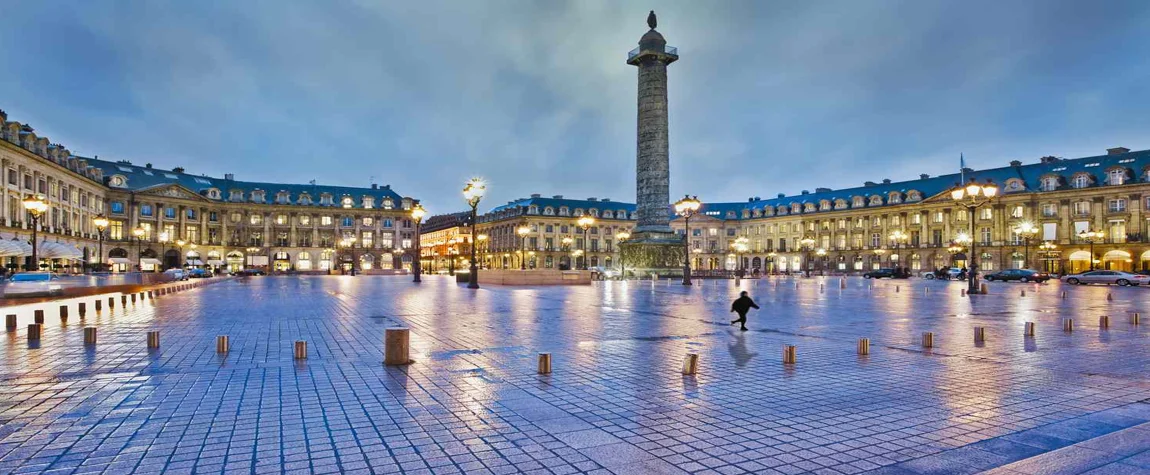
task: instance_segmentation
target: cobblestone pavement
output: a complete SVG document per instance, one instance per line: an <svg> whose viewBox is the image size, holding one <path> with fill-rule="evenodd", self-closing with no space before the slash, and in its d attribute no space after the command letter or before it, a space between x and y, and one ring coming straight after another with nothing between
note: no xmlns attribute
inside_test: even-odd
<svg viewBox="0 0 1150 475"><path fill-rule="evenodd" d="M1150 301L1150 289L993 283L990 296L960 297L961 282L883 281L802 279L744 280L742 284L764 309L750 313L748 333L728 325L730 302L740 290L730 281L705 281L688 289L675 283L605 282L579 287L465 289L444 277L429 276L417 287L405 277L336 276L239 279L96 313L90 304L82 322L73 303L67 325L50 306L40 343L31 345L25 336L32 310L20 308L18 331L6 333L0 364L0 472L193 473L657 473L971 473L994 468L999 473L1147 473L1150 469L1150 402L1150 320L1136 327L1129 320ZM383 330L398 323L411 328L414 364L402 368L382 366ZM537 352L553 353L553 375L535 375ZM697 376L679 374L686 353L701 355ZM292 360L292 341L307 340L309 359ZM215 335L230 335L231 353L215 354ZM797 344L797 364L782 365L782 348ZM145 332L160 330L161 349L147 350ZM83 326L98 328L98 345L84 345ZM856 356L857 338L871 338L871 355ZM934 331L935 348L922 349L920 336ZM986 342L975 343L973 327L986 326ZM1027 320L1036 323L1036 337L1023 337ZM1074 318L1073 332L1063 332L1063 318ZM1110 328L1099 328L1100 315L1110 316Z"/></svg>

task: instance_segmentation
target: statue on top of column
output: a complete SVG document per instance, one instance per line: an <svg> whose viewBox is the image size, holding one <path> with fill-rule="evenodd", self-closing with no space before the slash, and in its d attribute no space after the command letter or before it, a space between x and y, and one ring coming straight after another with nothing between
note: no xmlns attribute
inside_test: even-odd
<svg viewBox="0 0 1150 475"><path fill-rule="evenodd" d="M653 10L651 10L647 18L647 23L651 29L655 29L657 25L657 19L655 14Z"/></svg>

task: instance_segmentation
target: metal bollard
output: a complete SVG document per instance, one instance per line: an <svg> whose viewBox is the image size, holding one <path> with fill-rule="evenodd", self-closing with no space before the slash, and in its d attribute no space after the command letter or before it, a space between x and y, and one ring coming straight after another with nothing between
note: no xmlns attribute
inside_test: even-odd
<svg viewBox="0 0 1150 475"><path fill-rule="evenodd" d="M783 353L783 364L795 364L797 359L797 350L796 346L792 345L785 345Z"/></svg>
<svg viewBox="0 0 1150 475"><path fill-rule="evenodd" d="M1067 297L1067 293L1066 291L1062 291L1061 294L1061 298L1064 299Z"/></svg>
<svg viewBox="0 0 1150 475"><path fill-rule="evenodd" d="M34 323L39 324L44 324L44 311L39 309L35 310L34 311Z"/></svg>
<svg viewBox="0 0 1150 475"><path fill-rule="evenodd" d="M97 298L94 302L94 307L95 311L100 312L102 309L102 300L98 299Z"/></svg>
<svg viewBox="0 0 1150 475"><path fill-rule="evenodd" d="M983 295L989 294L988 293L988 286L985 282L981 282L979 288L979 293Z"/></svg>
<svg viewBox="0 0 1150 475"><path fill-rule="evenodd" d="M28 325L27 338L29 342L37 341L41 340L42 324L35 323Z"/></svg>
<svg viewBox="0 0 1150 475"><path fill-rule="evenodd" d="M985 327L977 326L979 327L974 327L974 340L976 343L981 342L986 342Z"/></svg>
<svg viewBox="0 0 1150 475"><path fill-rule="evenodd" d="M1112 295L1111 293L1107 293L1107 301L1111 301L1113 300Z"/></svg>
<svg viewBox="0 0 1150 475"><path fill-rule="evenodd" d="M966 296L967 293L965 288L964 287L961 291L960 296Z"/></svg>
<svg viewBox="0 0 1150 475"><path fill-rule="evenodd" d="M84 327L84 341L85 345L95 345L97 341L97 327Z"/></svg>
<svg viewBox="0 0 1150 475"><path fill-rule="evenodd" d="M394 327L385 329L385 340L384 365L405 365L411 363L410 354L410 332L408 328L398 327Z"/></svg>
<svg viewBox="0 0 1150 475"><path fill-rule="evenodd" d="M1099 327L1105 329L1105 328L1109 328L1110 324L1110 319L1108 315L1103 315L1099 317Z"/></svg>
<svg viewBox="0 0 1150 475"><path fill-rule="evenodd" d="M923 347L928 348L932 348L934 345L934 334L931 332L924 332L922 335L922 339L921 343Z"/></svg>
<svg viewBox="0 0 1150 475"><path fill-rule="evenodd" d="M6 317L6 328L7 332L12 332L16 331L17 323L17 315L13 314L7 314Z"/></svg>
<svg viewBox="0 0 1150 475"><path fill-rule="evenodd" d="M68 314L68 309L67 305L61 305L59 308L59 314L61 322L66 323L69 315Z"/></svg>
<svg viewBox="0 0 1150 475"><path fill-rule="evenodd" d="M825 287L824 284L820 283L819 288L819 292L822 293L825 291Z"/></svg>
<svg viewBox="0 0 1150 475"><path fill-rule="evenodd" d="M687 375L694 375L697 373L698 365L698 354L694 353L688 353L685 358L683 364L682 370L682 374Z"/></svg>
<svg viewBox="0 0 1150 475"><path fill-rule="evenodd" d="M857 355L869 355L870 349L870 342L868 338L859 338L857 346Z"/></svg>
<svg viewBox="0 0 1150 475"><path fill-rule="evenodd" d="M109 297L108 299L108 303L109 309L114 309L115 305L115 302L114 297Z"/></svg>
<svg viewBox="0 0 1150 475"><path fill-rule="evenodd" d="M550 374L552 371L552 358L550 353L538 353L538 368L537 370L538 374Z"/></svg>
<svg viewBox="0 0 1150 475"><path fill-rule="evenodd" d="M307 358L307 342L302 340L294 341L294 348L293 355L294 359L299 360Z"/></svg>
<svg viewBox="0 0 1150 475"><path fill-rule="evenodd" d="M228 353L230 348L229 336L225 335L217 336L216 343L216 353Z"/></svg>
<svg viewBox="0 0 1150 475"><path fill-rule="evenodd" d="M159 331L147 331L147 348L152 349L159 348L160 343L159 338Z"/></svg>
<svg viewBox="0 0 1150 475"><path fill-rule="evenodd" d="M1073 319L1064 319L1063 322L1063 331L1066 332L1072 332L1073 330Z"/></svg>
<svg viewBox="0 0 1150 475"><path fill-rule="evenodd" d="M126 295L121 295L121 305L125 307L127 306L128 300L128 296Z"/></svg>
<svg viewBox="0 0 1150 475"><path fill-rule="evenodd" d="M137 299L137 295L135 293L131 293L133 294L130 294L130 299L133 304L135 304Z"/></svg>
<svg viewBox="0 0 1150 475"><path fill-rule="evenodd" d="M80 317L84 317L86 314L86 303L84 302L80 302L76 305L78 305L78 313Z"/></svg>
<svg viewBox="0 0 1150 475"><path fill-rule="evenodd" d="M895 292L898 293L900 292L900 286L896 285Z"/></svg>
<svg viewBox="0 0 1150 475"><path fill-rule="evenodd" d="M1025 289L1022 289L1020 292L1020 297L1024 297L1026 296L1026 292Z"/></svg>
<svg viewBox="0 0 1150 475"><path fill-rule="evenodd" d="M1140 314L1136 312L1131 318L1131 324L1135 325L1139 325L1140 323Z"/></svg>
<svg viewBox="0 0 1150 475"><path fill-rule="evenodd" d="M1031 337L1035 336L1035 322L1026 322L1024 326L1024 337Z"/></svg>
<svg viewBox="0 0 1150 475"><path fill-rule="evenodd" d="M846 287L846 283L845 278L840 278L840 284L839 288L841 289L845 289Z"/></svg>

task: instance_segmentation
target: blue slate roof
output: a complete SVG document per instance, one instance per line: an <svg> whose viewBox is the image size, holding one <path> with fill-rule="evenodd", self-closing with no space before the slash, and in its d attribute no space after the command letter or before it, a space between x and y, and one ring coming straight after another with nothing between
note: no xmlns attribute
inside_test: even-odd
<svg viewBox="0 0 1150 475"><path fill-rule="evenodd" d="M382 186L374 189L369 187L354 187L302 184L290 184L241 181L201 176L90 158L83 158L89 165L101 169L106 180L115 175L125 176L127 183L121 189L136 191L169 184L177 184L203 196L207 190L214 188L221 192L221 202L230 202L228 193L232 190L240 190L244 192L245 201L249 201L253 190L261 190L265 192L265 203L275 203L276 194L283 190L289 192L289 204L298 205L299 194L307 192L311 199L310 206L342 206L341 199L344 195L353 197L353 208L363 207L362 196L371 196L375 198L374 207L381 208L384 199L390 198L396 208L400 207L403 198L388 186ZM320 196L325 193L331 194L334 205L319 205Z"/></svg>
<svg viewBox="0 0 1150 475"><path fill-rule="evenodd" d="M864 207L871 208L879 206L870 204L873 195L881 197L881 206L906 203L910 192L915 191L924 200L948 191L962 180L982 182L991 181L998 185L1003 195L1018 192L1045 192L1041 186L1043 177L1056 176L1060 178L1058 187L1054 191L1070 189L1074 175L1085 174L1092 178L1091 187L1108 186L1108 171L1118 167L1126 169L1127 183L1150 183L1150 149L1072 159L1056 159L1041 163L1021 164L991 169L968 171L964 177L959 173L924 178L788 196L779 198L751 200L743 202L725 202L703 203L698 213L721 219L743 219L743 210L752 212L782 206L789 208L794 204L805 206L808 202L817 205L824 200L834 203L838 199L846 200L848 209L853 207L853 198L857 196L865 200ZM572 211L577 208L588 209L592 208L634 211L635 205L630 203L532 197L518 200L492 209L491 213L535 204L541 209L549 205L557 210L561 206L566 206ZM892 192L898 192L900 203L889 203ZM667 210L673 218L673 208ZM813 214L804 210L801 214Z"/></svg>

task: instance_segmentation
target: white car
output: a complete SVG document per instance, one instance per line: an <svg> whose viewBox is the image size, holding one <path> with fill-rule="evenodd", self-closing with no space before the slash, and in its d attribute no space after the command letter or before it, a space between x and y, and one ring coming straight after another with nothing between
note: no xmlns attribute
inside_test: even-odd
<svg viewBox="0 0 1150 475"><path fill-rule="evenodd" d="M946 269L946 275L948 280L956 280L962 272L960 268L956 267L951 267ZM924 271L921 275L924 279L931 280L938 278L934 271Z"/></svg>
<svg viewBox="0 0 1150 475"><path fill-rule="evenodd" d="M27 272L17 274L10 278L8 282L4 287L4 296L21 296L52 295L60 293L64 286L57 275L48 272Z"/></svg>
<svg viewBox="0 0 1150 475"><path fill-rule="evenodd" d="M172 268L164 271L164 275L168 276L173 280L180 281L189 279L187 272L180 268Z"/></svg>
<svg viewBox="0 0 1150 475"><path fill-rule="evenodd" d="M1110 270L1095 270L1077 274L1065 275L1060 279L1068 284L1111 284L1123 286L1135 286L1145 284L1150 284L1150 276Z"/></svg>
<svg viewBox="0 0 1150 475"><path fill-rule="evenodd" d="M612 269L610 269L600 266L593 266L588 269L592 272L593 279L604 280L609 280L613 279L618 276L618 272Z"/></svg>

